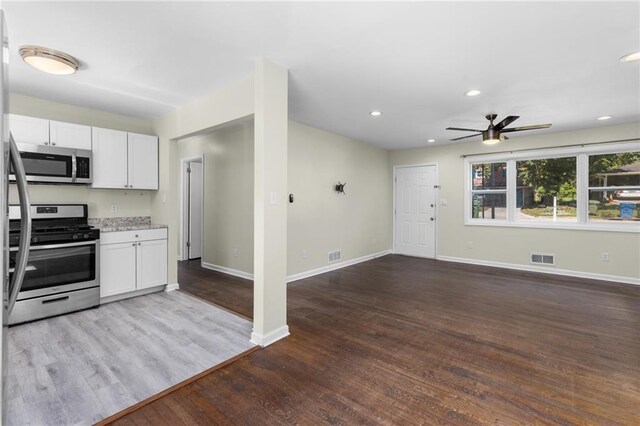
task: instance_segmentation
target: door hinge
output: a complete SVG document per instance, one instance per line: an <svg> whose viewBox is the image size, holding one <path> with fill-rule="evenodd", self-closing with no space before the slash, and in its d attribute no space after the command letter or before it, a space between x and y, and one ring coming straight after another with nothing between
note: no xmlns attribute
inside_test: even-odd
<svg viewBox="0 0 640 426"><path fill-rule="evenodd" d="M434 187L433 185L434 189L439 189L442 187L439 185L434 185Z"/></svg>
<svg viewBox="0 0 640 426"><path fill-rule="evenodd" d="M191 173L191 168L187 168L187 173Z"/></svg>
<svg viewBox="0 0 640 426"><path fill-rule="evenodd" d="M186 245L188 247L192 246L191 245L190 242L187 242Z"/></svg>

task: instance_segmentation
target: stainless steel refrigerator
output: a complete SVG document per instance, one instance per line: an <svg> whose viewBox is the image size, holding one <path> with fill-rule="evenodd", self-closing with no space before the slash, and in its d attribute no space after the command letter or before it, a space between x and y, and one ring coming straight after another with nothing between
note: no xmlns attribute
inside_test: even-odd
<svg viewBox="0 0 640 426"><path fill-rule="evenodd" d="M0 217L2 221L0 236L0 244L3 256L0 265L0 273L3 279L2 288L3 312L0 345L0 359L2 371L0 390L0 424L6 424L6 408L5 404L8 361L7 340L9 315L17 298L24 276L29 249L31 229L30 207L25 173L19 153L10 133L8 117L9 109L8 75L9 51L7 28L4 11L0 9L0 32L2 36L2 47L0 54L2 61L0 80L1 87L0 94L0 134L2 138L2 161L0 161ZM20 200L21 220L21 236L18 253L15 264L10 264L9 258L8 235L9 228L8 209L8 192L10 164L16 175L16 183Z"/></svg>

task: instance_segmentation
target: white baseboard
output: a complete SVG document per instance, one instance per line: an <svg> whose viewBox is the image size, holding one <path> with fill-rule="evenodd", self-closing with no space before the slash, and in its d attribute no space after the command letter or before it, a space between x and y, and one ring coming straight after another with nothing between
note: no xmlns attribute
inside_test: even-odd
<svg viewBox="0 0 640 426"><path fill-rule="evenodd" d="M392 250L386 250L380 252L345 261L332 264L319 268L306 271L296 274L291 275L287 277L287 283L291 282L321 274L339 269L367 261L390 254Z"/></svg>
<svg viewBox="0 0 640 426"><path fill-rule="evenodd" d="M213 264L203 261L201 263L202 267L208 269L220 272L245 279L252 280L254 278L253 274L242 271Z"/></svg>
<svg viewBox="0 0 640 426"><path fill-rule="evenodd" d="M391 250L386 250L377 253L371 254L357 258L343 261L307 271L287 276L287 283L292 282L313 276L343 268L349 266L367 261L390 254L391 254ZM208 269L224 273L230 275L250 280L254 280L254 275L250 273L245 272L205 262L202 262L202 267Z"/></svg>
<svg viewBox="0 0 640 426"><path fill-rule="evenodd" d="M172 284L167 284L165 287L165 291L168 292L172 291L179 290L179 283L176 283Z"/></svg>
<svg viewBox="0 0 640 426"><path fill-rule="evenodd" d="M544 267L533 265L527 265L507 263L474 259L445 256L437 256L438 260L494 267L509 269L558 275L607 281L618 282L628 284L640 285L640 278L636 278L619 276L577 271L572 270L560 269L553 267Z"/></svg>
<svg viewBox="0 0 640 426"><path fill-rule="evenodd" d="M250 341L253 343L262 347L265 347L290 335L288 325L285 325L264 335L259 334L254 331L252 332Z"/></svg>
<svg viewBox="0 0 640 426"><path fill-rule="evenodd" d="M166 286L164 284L159 286L153 287L141 290L138 290L100 298L100 303L104 304L116 301L140 296L157 292L163 291Z"/></svg>

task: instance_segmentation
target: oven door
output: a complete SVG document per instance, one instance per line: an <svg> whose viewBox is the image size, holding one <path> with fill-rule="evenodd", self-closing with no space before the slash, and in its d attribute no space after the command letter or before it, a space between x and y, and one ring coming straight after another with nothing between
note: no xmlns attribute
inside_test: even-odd
<svg viewBox="0 0 640 426"><path fill-rule="evenodd" d="M63 292L99 286L99 240L81 242L35 246L31 245L24 280L17 300L23 300ZM17 248L10 248L10 262L13 267L17 253Z"/></svg>

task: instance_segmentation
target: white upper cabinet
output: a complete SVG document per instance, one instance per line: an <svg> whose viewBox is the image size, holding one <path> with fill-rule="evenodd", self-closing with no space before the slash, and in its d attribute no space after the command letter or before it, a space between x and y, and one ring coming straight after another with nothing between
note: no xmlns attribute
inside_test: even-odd
<svg viewBox="0 0 640 426"><path fill-rule="evenodd" d="M158 137L132 133L128 133L128 174L130 187L140 189L158 189Z"/></svg>
<svg viewBox="0 0 640 426"><path fill-rule="evenodd" d="M90 126L87 126L70 123L55 121L50 121L49 123L50 145L77 149L90 150L92 149L92 130Z"/></svg>
<svg viewBox="0 0 640 426"><path fill-rule="evenodd" d="M96 188L128 188L127 163L128 159L127 144L127 132L100 128L92 127L93 145L93 173L92 186Z"/></svg>
<svg viewBox="0 0 640 426"><path fill-rule="evenodd" d="M49 120L13 114L9 114L9 121L10 129L17 143L23 143L54 146L87 150L91 150L92 146L91 135L91 127L88 126Z"/></svg>
<svg viewBox="0 0 640 426"><path fill-rule="evenodd" d="M14 139L18 143L23 143L45 145L49 145L49 120L13 114L9 114L9 127Z"/></svg>
<svg viewBox="0 0 640 426"><path fill-rule="evenodd" d="M158 137L131 133L116 130L97 128L93 127L93 181L92 186L96 188L133 189L158 189Z"/></svg>

